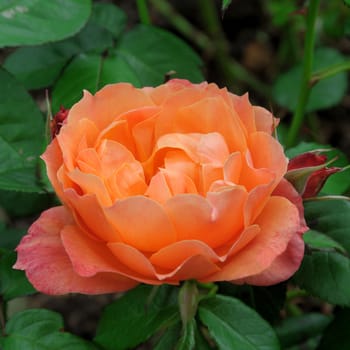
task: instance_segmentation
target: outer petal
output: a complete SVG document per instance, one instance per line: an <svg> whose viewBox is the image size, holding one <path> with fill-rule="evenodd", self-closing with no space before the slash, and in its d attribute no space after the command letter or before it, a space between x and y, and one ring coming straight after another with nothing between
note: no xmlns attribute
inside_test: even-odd
<svg viewBox="0 0 350 350"><path fill-rule="evenodd" d="M299 215L295 206L286 199L282 197L271 197L264 209L256 220L256 224L260 226L261 230L259 234L247 245L224 264L221 271L209 277L206 281L232 281L259 274L271 266L275 259L285 251L289 243L299 226Z"/></svg>
<svg viewBox="0 0 350 350"><path fill-rule="evenodd" d="M19 269L26 270L26 275L35 288L43 293L57 295L75 292L87 294L97 294L128 290L138 284L135 281L120 275L108 273L101 273L97 274L92 277L81 277L74 271L70 260L62 244L60 233L65 226L72 224L72 219L67 210L63 207L55 207L44 212L38 220L30 227L29 232L21 241L17 248L18 258L14 268Z"/></svg>
<svg viewBox="0 0 350 350"><path fill-rule="evenodd" d="M301 236L296 233L291 240L288 245L286 250L274 260L270 267L261 273L241 280L236 280L231 282L238 283L244 283L261 286L266 286L276 284L286 280L292 276L296 271L299 267L303 258L304 254L304 242Z"/></svg>
<svg viewBox="0 0 350 350"><path fill-rule="evenodd" d="M50 181L57 195L61 198L63 197L62 186L57 177L57 173L59 169L62 165L63 161L62 153L58 143L57 138L55 138L48 146L46 150L42 155L41 158L45 161L47 170L47 174Z"/></svg>

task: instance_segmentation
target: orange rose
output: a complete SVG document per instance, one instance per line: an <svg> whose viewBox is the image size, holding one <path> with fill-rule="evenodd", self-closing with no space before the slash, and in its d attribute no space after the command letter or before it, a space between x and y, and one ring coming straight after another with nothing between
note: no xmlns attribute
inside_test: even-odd
<svg viewBox="0 0 350 350"><path fill-rule="evenodd" d="M250 105L247 95L239 97L208 83L194 84L184 80L173 80L156 88L137 89L125 83L106 86L93 96L86 91L82 100L72 107L60 130L43 155L49 178L63 205L45 211L31 227L17 248L18 258L15 268L25 270L28 278L38 290L50 294L74 292L93 294L126 290L141 282L149 284L178 284L181 280L194 279L205 282L220 281L266 285L277 283L290 277L299 266L304 252L304 246L301 234L306 230L300 196L284 178L288 163L281 146L272 134L276 121L268 110Z"/></svg>

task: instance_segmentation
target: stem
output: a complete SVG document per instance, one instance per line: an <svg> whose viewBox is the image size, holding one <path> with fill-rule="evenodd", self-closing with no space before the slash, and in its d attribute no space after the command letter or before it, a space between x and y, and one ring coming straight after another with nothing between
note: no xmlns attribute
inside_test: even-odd
<svg viewBox="0 0 350 350"><path fill-rule="evenodd" d="M150 17L147 5L147 1L145 0L137 0L137 4L138 12L141 24L150 25L151 23Z"/></svg>
<svg viewBox="0 0 350 350"><path fill-rule="evenodd" d="M344 71L349 70L350 70L350 61L344 61L346 62L341 62L328 67L321 70L313 74L313 75L310 81L310 85L312 86L321 80L332 76Z"/></svg>
<svg viewBox="0 0 350 350"><path fill-rule="evenodd" d="M293 116L292 123L289 132L287 136L287 140L286 144L287 148L293 146L296 142L296 140L304 118L306 104L307 104L311 88L310 87L310 81L312 73L314 53L315 35L315 24L317 16L320 0L311 0L309 5L307 17L307 25L304 54L303 70L297 107Z"/></svg>

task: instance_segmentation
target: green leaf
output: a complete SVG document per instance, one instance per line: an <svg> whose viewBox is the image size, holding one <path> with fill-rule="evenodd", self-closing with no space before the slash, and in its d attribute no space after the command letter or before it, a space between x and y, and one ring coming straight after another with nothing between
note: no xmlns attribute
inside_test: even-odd
<svg viewBox="0 0 350 350"><path fill-rule="evenodd" d="M349 255L350 253L350 237L349 233L350 221L350 202L346 200L320 200L318 201L310 201L304 203L305 215L308 225L311 229L326 235L346 249Z"/></svg>
<svg viewBox="0 0 350 350"><path fill-rule="evenodd" d="M299 344L303 342L307 339L321 334L333 319L329 316L318 313L309 313L299 316L289 317L283 320L275 329L277 335L280 341L282 348L284 349L293 345Z"/></svg>
<svg viewBox="0 0 350 350"><path fill-rule="evenodd" d="M95 54L81 54L74 59L61 76L54 88L52 96L52 107L54 112L58 111L61 105L63 105L68 108L82 98L82 93L84 89L92 93L94 93L106 84L120 82L128 82L133 84L136 86L140 86L139 81L134 72L129 67L125 61L117 57L113 58L113 59L109 57L105 58Z"/></svg>
<svg viewBox="0 0 350 350"><path fill-rule="evenodd" d="M305 255L300 268L294 276L295 283L312 294L319 297L324 300L334 304L350 306L350 260L339 253L333 252L313 252Z"/></svg>
<svg viewBox="0 0 350 350"><path fill-rule="evenodd" d="M13 299L17 297L26 295L34 293L36 291L28 281L25 276L24 271L14 270L12 267L16 260L16 254L11 251L1 253L0 262L0 292L5 301Z"/></svg>
<svg viewBox="0 0 350 350"><path fill-rule="evenodd" d="M11 191L6 191L0 190L0 205L6 212L6 214L12 218L19 217L34 215L46 209L52 205L52 200L47 193L31 193Z"/></svg>
<svg viewBox="0 0 350 350"><path fill-rule="evenodd" d="M73 35L80 30L89 18L91 10L91 0L4 0L0 6L0 47L8 46L35 45L53 41L57 41Z"/></svg>
<svg viewBox="0 0 350 350"><path fill-rule="evenodd" d="M181 324L180 322L166 329L166 331L160 335L160 339L153 349L154 350L167 350L172 349L177 342L180 336L181 332Z"/></svg>
<svg viewBox="0 0 350 350"><path fill-rule="evenodd" d="M204 79L199 67L201 62L196 53L182 41L168 32L149 26L139 26L123 36L115 49L111 50L107 57L90 54L82 54L75 58L65 70L55 86L52 97L52 110L57 111L62 104L68 108L81 98L83 88L93 93L108 83L128 82L137 87L146 86L155 86L164 82L165 76L171 69L178 73L173 77L181 77L197 82Z"/></svg>
<svg viewBox="0 0 350 350"><path fill-rule="evenodd" d="M179 322L179 316L175 298L170 297L175 288L165 285L159 286L157 292L150 303L149 297L153 287L142 285L127 293L106 308L98 326L95 341L105 349L118 350L132 348L148 339L154 334L167 326Z"/></svg>
<svg viewBox="0 0 350 350"><path fill-rule="evenodd" d="M72 57L78 53L91 51L100 53L113 44L112 35L107 30L100 26L95 24L93 20L90 20L83 30L72 38L60 42L32 47L21 47L8 56L3 66L18 79L28 89L37 89L49 86L55 82L63 68Z"/></svg>
<svg viewBox="0 0 350 350"><path fill-rule="evenodd" d="M0 222L0 247L5 249L14 250L18 244L20 240L25 233L25 229L11 228L7 227L4 222Z"/></svg>
<svg viewBox="0 0 350 350"><path fill-rule="evenodd" d="M110 3L94 3L93 8L92 16L91 20L107 30L117 39L123 31L126 25L127 17L125 13L121 9L114 5Z"/></svg>
<svg viewBox="0 0 350 350"><path fill-rule="evenodd" d="M42 191L37 178L38 156L42 150L42 146L44 142L44 122L41 114L34 102L29 95L19 83L8 73L4 70L0 69L0 174L0 189L24 191L29 192L37 192Z"/></svg>
<svg viewBox="0 0 350 350"><path fill-rule="evenodd" d="M322 80L313 87L310 94L309 100L306 107L306 111L308 112L331 107L339 103L346 93L347 87L347 76L346 72L342 72L334 76ZM278 77L273 87L273 97L278 104L292 111L296 108L299 95L299 90L302 73L302 69L301 65L297 65L290 70ZM317 71L337 63L343 62L345 61L345 57L335 50L330 48L321 48L315 51L314 60L314 67L313 72Z"/></svg>
<svg viewBox="0 0 350 350"><path fill-rule="evenodd" d="M334 158L338 158L330 166L345 168L349 163L346 156L343 152L338 149L336 149L329 145L324 145L316 143L310 142L301 142L296 146L286 150L286 154L290 159L300 154L310 151L318 149L322 149L329 150L325 154L329 160ZM350 185L349 175L350 173L350 169L331 175L326 182L321 191L321 194L338 195L345 193L349 189Z"/></svg>
<svg viewBox="0 0 350 350"><path fill-rule="evenodd" d="M164 82L165 76L168 72L173 71L177 72L171 77L185 78L193 82L201 82L203 79L203 75L200 69L202 63L198 55L184 42L172 34L156 27L140 25L127 33L122 37L114 52L115 56L119 56L129 64L139 79L142 86L150 85L155 86Z"/></svg>
<svg viewBox="0 0 350 350"><path fill-rule="evenodd" d="M350 6L350 0L343 0L345 5Z"/></svg>
<svg viewBox="0 0 350 350"><path fill-rule="evenodd" d="M350 335L349 331L350 315L350 308L346 308L337 310L336 309L335 318L325 331L320 344L317 350L326 350L333 349L342 350L346 350L350 349Z"/></svg>
<svg viewBox="0 0 350 350"><path fill-rule="evenodd" d="M313 251L305 255L301 266L295 277L296 283L309 292L331 303L342 305L350 305L350 261L348 257L337 252L327 251ZM317 231L326 235L346 249L347 253L350 254L350 238L349 234L350 216L350 202L345 200L320 200L316 201L305 202L304 206L305 210L305 215L309 227L313 230Z"/></svg>
<svg viewBox="0 0 350 350"><path fill-rule="evenodd" d="M343 254L346 254L346 249L340 244L328 236L322 233L312 230L307 231L303 236L304 241L311 249L318 250L335 250Z"/></svg>
<svg viewBox="0 0 350 350"><path fill-rule="evenodd" d="M268 321L271 324L280 319L280 313L285 303L286 295L286 283L280 283L276 285L266 287L262 287L246 285L237 285L227 282L219 282L219 293L226 295L233 296L241 300L248 306L255 309L255 311L259 313L261 317Z"/></svg>
<svg viewBox="0 0 350 350"><path fill-rule="evenodd" d="M218 295L216 297L205 300L199 305L199 318L208 328L210 334L218 345L220 349L236 349L255 350L260 349L271 350L275 350L279 349L279 343L275 333L268 323L264 320L253 310L237 299Z"/></svg>
<svg viewBox="0 0 350 350"><path fill-rule="evenodd" d="M52 311L43 309L32 309L20 312L16 314L10 319L6 325L6 333L7 335L3 343L3 350L59 350L63 349L76 350L98 350L95 345L69 333L63 332L63 321L61 315Z"/></svg>

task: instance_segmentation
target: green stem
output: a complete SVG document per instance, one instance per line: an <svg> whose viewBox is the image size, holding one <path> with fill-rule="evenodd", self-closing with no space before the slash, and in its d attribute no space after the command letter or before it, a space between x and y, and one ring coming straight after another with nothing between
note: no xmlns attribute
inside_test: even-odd
<svg viewBox="0 0 350 350"><path fill-rule="evenodd" d="M137 4L138 12L141 24L150 25L151 23L150 17L147 5L147 1L145 0L137 0Z"/></svg>
<svg viewBox="0 0 350 350"><path fill-rule="evenodd" d="M306 104L307 104L311 89L310 84L312 73L314 53L315 35L315 24L317 16L320 0L311 0L308 8L307 21L307 25L305 43L302 78L301 82L299 95L298 102L295 112L293 116L292 123L287 136L287 140L286 144L287 148L293 146L296 142L299 131L303 122L305 111Z"/></svg>
<svg viewBox="0 0 350 350"><path fill-rule="evenodd" d="M350 61L344 61L346 62L341 62L328 67L314 73L310 81L310 83L312 86L321 80L332 76L344 71L349 70L350 70Z"/></svg>

